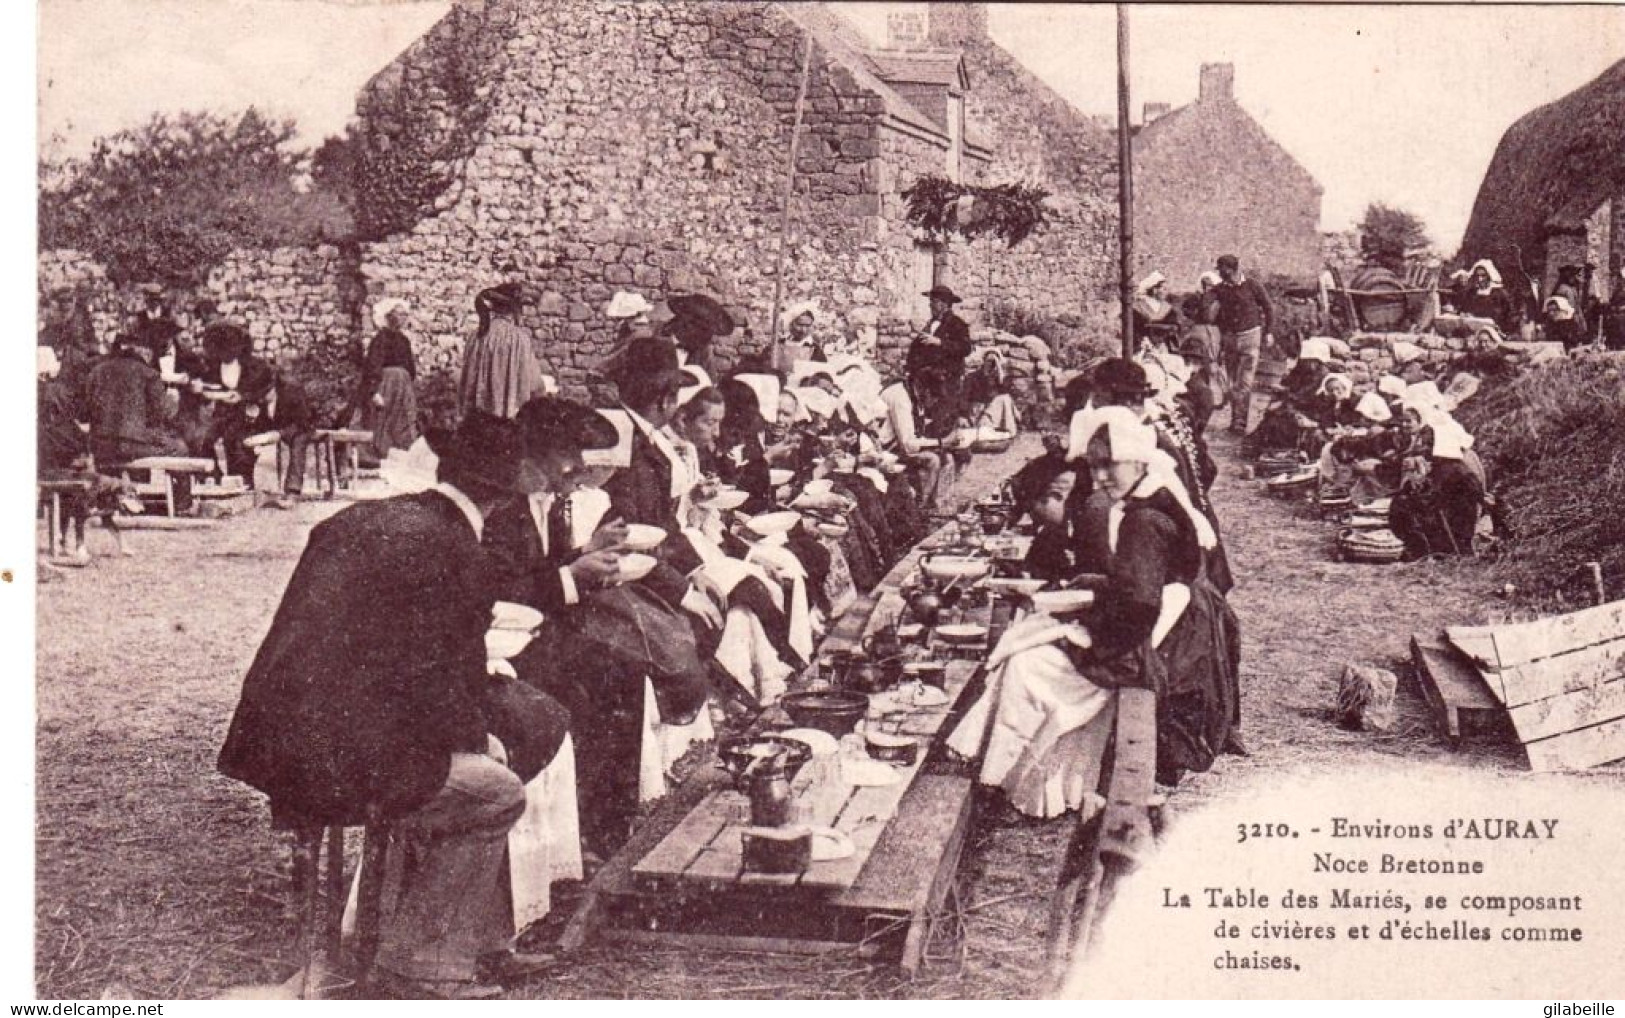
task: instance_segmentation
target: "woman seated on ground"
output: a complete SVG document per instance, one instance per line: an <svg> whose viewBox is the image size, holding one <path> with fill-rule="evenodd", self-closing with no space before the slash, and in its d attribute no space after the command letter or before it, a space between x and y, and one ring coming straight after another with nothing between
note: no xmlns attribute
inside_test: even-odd
<svg viewBox="0 0 1625 1018"><path fill-rule="evenodd" d="M1553 296L1546 301L1544 306L1543 335L1546 340L1561 343L1567 352L1591 342L1584 323L1569 300L1561 296Z"/></svg>
<svg viewBox="0 0 1625 1018"><path fill-rule="evenodd" d="M724 483L744 491L749 496L739 511L750 514L766 511L773 504L771 469L762 439L767 425L757 393L748 383L738 378L730 378L717 386L724 400L724 413L714 451L707 467Z"/></svg>
<svg viewBox="0 0 1625 1018"><path fill-rule="evenodd" d="M1307 414L1324 437L1328 438L1338 430L1363 426L1365 420L1357 409L1358 401L1354 393L1354 386L1351 376L1341 373L1333 373L1326 376L1318 390L1307 406Z"/></svg>
<svg viewBox="0 0 1625 1018"><path fill-rule="evenodd" d="M1399 466L1403 451L1409 444L1409 438L1399 427L1389 427L1393 414L1386 400L1374 391L1362 396L1355 406L1361 422L1358 426L1345 429L1325 444L1319 461L1321 492L1346 492L1357 506L1391 495L1399 481Z"/></svg>
<svg viewBox="0 0 1625 1018"><path fill-rule="evenodd" d="M1254 457L1267 453L1299 451L1312 447L1318 453L1319 442L1304 443L1306 433L1312 435L1316 427L1312 412L1325 380L1332 373L1328 364L1329 348L1325 340L1312 338L1303 342L1298 361L1282 380L1276 398L1255 429L1243 443L1243 454Z"/></svg>
<svg viewBox="0 0 1625 1018"><path fill-rule="evenodd" d="M1404 455L1401 481L1390 508L1390 529L1405 543L1407 561L1432 555L1471 554L1486 492L1486 480L1482 464L1472 449L1473 438L1457 421L1431 401L1412 397L1408 399L1400 414L1403 429L1411 441Z"/></svg>
<svg viewBox="0 0 1625 1018"><path fill-rule="evenodd" d="M1482 259L1473 265L1466 287L1453 294L1451 300L1455 310L1461 314L1493 321L1503 334L1510 335L1519 325L1517 309L1513 300L1503 286L1501 276L1493 262L1488 259Z"/></svg>
<svg viewBox="0 0 1625 1018"><path fill-rule="evenodd" d="M1009 389L1002 357L995 351L989 350L984 355L976 371L966 379L963 394L968 410L968 419L973 427L986 427L1012 434L1020 430L1019 416Z"/></svg>
<svg viewBox="0 0 1625 1018"><path fill-rule="evenodd" d="M1112 730L1117 688L1140 687L1156 691L1158 720L1157 778L1165 784L1175 783L1187 770L1206 770L1222 750L1239 751L1239 630L1233 613L1204 577L1204 557L1216 542L1206 518L1195 509L1158 448L1154 431L1125 408L1109 408L1092 413L1078 428L1089 436L1082 452L1096 486L1109 497L1107 577L1094 607L1079 624L1065 624L1038 614L1012 626L989 659L987 689L949 739L950 748L967 757L982 756L981 783L1002 787L1017 811L1049 818L1072 809L1091 809L1101 761Z"/></svg>

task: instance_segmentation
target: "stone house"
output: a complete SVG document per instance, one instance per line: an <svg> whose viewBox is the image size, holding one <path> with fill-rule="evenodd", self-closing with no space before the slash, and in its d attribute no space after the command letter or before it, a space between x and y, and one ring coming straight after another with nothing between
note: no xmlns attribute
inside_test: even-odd
<svg viewBox="0 0 1625 1018"><path fill-rule="evenodd" d="M1276 274L1311 280L1321 268L1322 244L1319 226L1323 188L1292 155L1280 146L1234 98L1235 66L1220 62L1201 66L1198 100L1171 112L1166 103L1146 103L1142 124L1133 137L1135 258L1138 276L1160 269L1175 291L1194 290L1200 273L1211 269L1219 254L1236 253L1245 270L1259 278Z"/></svg>
<svg viewBox="0 0 1625 1018"><path fill-rule="evenodd" d="M1622 59L1585 86L1518 119L1502 137L1479 190L1458 258L1463 265L1487 257L1495 262L1511 286L1528 285L1521 273L1538 274L1541 294L1551 293L1560 266L1593 264L1598 267L1596 289L1607 300L1625 262L1625 63Z"/></svg>
<svg viewBox="0 0 1625 1018"><path fill-rule="evenodd" d="M401 295L413 305L415 338L430 364L452 370L475 323L471 299L478 289L513 277L531 284L541 299L525 313L541 354L568 394L585 395L614 336L601 311L615 290L631 288L653 299L684 290L714 293L746 326L717 350L725 361L768 343L781 210L802 60L811 54L782 284L782 304L817 298L826 314L822 329L832 342L894 358L927 313L921 291L938 279L961 291L973 316L1003 300L1038 314L1084 314L1112 299L1115 163L1109 131L1070 107L990 40L982 4L930 4L925 24L901 24L892 45L876 49L827 7L811 3L459 0L447 16L372 80L357 99L358 137L377 172L361 180L361 199L386 228L359 249L368 300ZM1055 194L1053 224L1012 251L982 243L934 251L905 223L901 191L926 172L973 182L1035 181Z"/></svg>

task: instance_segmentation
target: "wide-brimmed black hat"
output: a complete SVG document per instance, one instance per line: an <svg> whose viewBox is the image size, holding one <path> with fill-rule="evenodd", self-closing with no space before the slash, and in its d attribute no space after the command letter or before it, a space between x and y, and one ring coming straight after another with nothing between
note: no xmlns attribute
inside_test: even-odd
<svg viewBox="0 0 1625 1018"><path fill-rule="evenodd" d="M949 286L937 285L922 294L928 298L942 300L950 304L956 304L963 301Z"/></svg>
<svg viewBox="0 0 1625 1018"><path fill-rule="evenodd" d="M505 313L518 310L525 302L526 296L522 284L515 282L509 282L482 290L476 295L476 306L482 305L491 310Z"/></svg>
<svg viewBox="0 0 1625 1018"><path fill-rule="evenodd" d="M638 337L632 340L605 365L604 374L619 387L629 382L654 386L669 385L675 389L683 386L684 376L680 368L677 347L669 338Z"/></svg>
<svg viewBox="0 0 1625 1018"><path fill-rule="evenodd" d="M730 335L735 330L735 323L732 317L715 298L702 294L684 294L668 297L666 303L673 316L672 328L701 328L713 337Z"/></svg>
<svg viewBox="0 0 1625 1018"><path fill-rule="evenodd" d="M513 491L518 485L520 467L525 451L524 437L518 422L475 410L469 412L454 431L432 430L424 436L441 462L442 478L452 471L463 477L473 478L493 488Z"/></svg>
<svg viewBox="0 0 1625 1018"><path fill-rule="evenodd" d="M527 451L532 453L548 450L571 449L582 451L611 448L619 443L618 432L608 419L594 409L561 397L544 396L531 399L522 406L516 417Z"/></svg>
<svg viewBox="0 0 1625 1018"><path fill-rule="evenodd" d="M1136 362L1119 358L1113 358L1102 363L1094 369L1092 380L1094 390L1107 397L1126 398L1148 398L1156 393L1149 384L1145 370Z"/></svg>
<svg viewBox="0 0 1625 1018"><path fill-rule="evenodd" d="M242 327L230 322L215 322L205 328L202 339L205 352L208 356L225 360L238 359L252 353L253 343L251 336Z"/></svg>

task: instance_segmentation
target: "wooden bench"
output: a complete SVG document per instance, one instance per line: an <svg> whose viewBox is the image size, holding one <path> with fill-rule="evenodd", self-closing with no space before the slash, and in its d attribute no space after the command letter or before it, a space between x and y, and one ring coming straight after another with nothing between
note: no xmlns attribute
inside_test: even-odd
<svg viewBox="0 0 1625 1018"><path fill-rule="evenodd" d="M201 475L213 473L216 469L216 462L212 459L176 456L152 456L129 461L116 467L123 479L134 487L138 495L161 495L164 499L167 517L176 516L174 484L174 475ZM151 478L148 484L137 484L132 476L133 472L147 472Z"/></svg>
<svg viewBox="0 0 1625 1018"><path fill-rule="evenodd" d="M62 495L76 493L87 497L94 483L88 479L74 478L70 479L38 481L38 501L46 508L49 545L49 553L53 558L61 555L65 538L62 515Z"/></svg>
<svg viewBox="0 0 1625 1018"><path fill-rule="evenodd" d="M373 433L367 430L338 428L334 429L317 429L312 435L312 444L316 455L317 477L318 488L323 491L324 498L330 499L336 497L341 487L339 472L337 466L339 450L343 450L348 468L349 483L353 487L360 475L359 446L373 442ZM279 477L281 472L280 451L279 447Z"/></svg>
<svg viewBox="0 0 1625 1018"><path fill-rule="evenodd" d="M1134 870L1153 843L1156 745L1156 702L1153 690L1126 687L1118 692L1113 740L1102 768L1100 789L1106 804L1078 825L1068 849L1057 891L1051 903L1045 970L1050 990L1059 990L1072 960L1087 955L1098 919L1108 909L1119 881Z"/></svg>

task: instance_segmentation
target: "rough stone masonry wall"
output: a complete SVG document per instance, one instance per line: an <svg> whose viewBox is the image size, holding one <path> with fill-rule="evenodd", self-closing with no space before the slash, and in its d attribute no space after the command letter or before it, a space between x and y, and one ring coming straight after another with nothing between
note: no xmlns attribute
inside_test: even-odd
<svg viewBox="0 0 1625 1018"><path fill-rule="evenodd" d="M316 389L317 397L352 381L346 362L352 341L362 333L354 312L359 300L353 256L331 245L312 248L241 249L230 252L198 288L167 290L164 299L183 331L183 343L198 344L200 329L195 310L201 300L213 300L222 314L243 324L254 339L256 354L295 371ZM135 286L120 288L108 281L104 267L82 251L59 250L40 252L38 286L43 311L57 295L73 295L86 302L99 344L106 348L144 305L144 297Z"/></svg>
<svg viewBox="0 0 1625 1018"><path fill-rule="evenodd" d="M753 327L756 346L768 341L774 243L799 70L801 33L787 17L767 4L553 3L494 0L486 7L514 21L502 61L491 69L489 109L460 179L439 201L444 210L402 234L365 247L362 260L369 298L400 295L413 303L416 340L432 365L452 369L476 324L471 301L478 289L502 281L508 261L542 297L524 314L542 356L567 393L585 395L614 336L601 311L616 289L631 289L657 300L666 292L698 290L716 294ZM786 262L785 302L816 295L840 315L832 330L844 334L874 323L878 258L868 257L879 237L877 183L871 172L881 102L840 69L820 60L810 82L800 160L797 236ZM718 351L725 360L743 351L726 345Z"/></svg>
<svg viewBox="0 0 1625 1018"><path fill-rule="evenodd" d="M1238 254L1244 270L1261 279L1276 274L1311 280L1321 267L1322 242L1318 230L1321 197L1317 185L1262 130L1238 104L1226 101L1201 101L1166 116L1142 132L1135 144L1135 211L1137 276L1158 268L1169 278L1172 291L1193 292L1200 273L1211 269L1219 254Z"/></svg>

